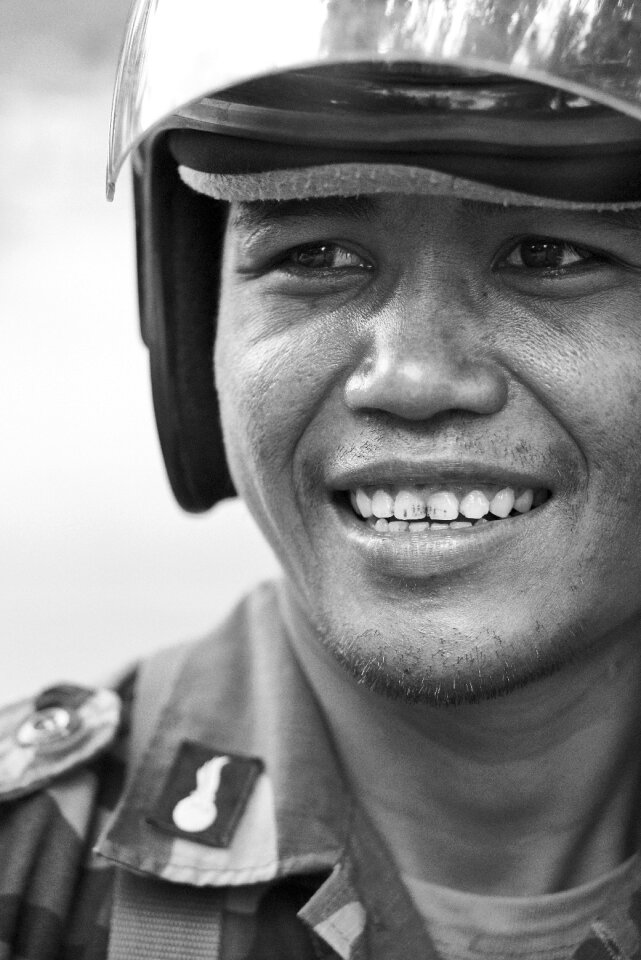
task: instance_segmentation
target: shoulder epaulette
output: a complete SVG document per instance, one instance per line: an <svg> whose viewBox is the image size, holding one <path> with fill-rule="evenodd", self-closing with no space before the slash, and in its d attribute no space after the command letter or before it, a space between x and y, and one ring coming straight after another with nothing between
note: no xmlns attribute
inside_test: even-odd
<svg viewBox="0 0 641 960"><path fill-rule="evenodd" d="M44 690L34 698L26 699L0 710L0 802L12 800L40 789L66 773L94 758L110 744L118 731L122 703L116 693L108 689L95 689L72 685L59 685Z"/></svg>

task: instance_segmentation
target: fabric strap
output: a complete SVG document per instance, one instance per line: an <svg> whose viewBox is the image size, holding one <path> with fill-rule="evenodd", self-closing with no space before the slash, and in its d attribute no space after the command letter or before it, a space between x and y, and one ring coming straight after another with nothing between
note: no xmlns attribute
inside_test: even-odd
<svg viewBox="0 0 641 960"><path fill-rule="evenodd" d="M223 892L209 888L200 889L159 880L120 869L117 874L114 892L108 960L222 960ZM185 645L160 652L141 664L138 674L132 721L132 747L129 770L135 770L143 757L161 711L173 687L190 647Z"/></svg>
<svg viewBox="0 0 641 960"><path fill-rule="evenodd" d="M132 715L132 724L128 762L130 775L137 770L146 752L163 710L171 694L187 656L193 647L186 643L158 651L140 664L137 673Z"/></svg>
<svg viewBox="0 0 641 960"><path fill-rule="evenodd" d="M165 882L120 870L116 880L108 960L221 960L223 893L210 888L200 889Z"/></svg>

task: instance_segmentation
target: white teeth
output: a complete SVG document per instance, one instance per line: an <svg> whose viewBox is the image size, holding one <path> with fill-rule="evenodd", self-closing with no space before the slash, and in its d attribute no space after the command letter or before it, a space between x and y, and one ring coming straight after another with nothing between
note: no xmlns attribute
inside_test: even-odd
<svg viewBox="0 0 641 960"><path fill-rule="evenodd" d="M429 496L427 501L426 508L428 516L433 520L438 521L451 521L457 518L459 510L458 500L456 496L448 491L440 491Z"/></svg>
<svg viewBox="0 0 641 960"><path fill-rule="evenodd" d="M455 529L465 528L470 527L473 525L471 521L455 521L449 524L450 528Z"/></svg>
<svg viewBox="0 0 641 960"><path fill-rule="evenodd" d="M394 503L394 516L400 520L420 520L426 517L426 509L424 500L419 494L417 490L411 488L406 490L401 490L396 496Z"/></svg>
<svg viewBox="0 0 641 960"><path fill-rule="evenodd" d="M404 520L394 520L388 522L388 526L390 531L395 532L400 532L408 530L409 526L409 522Z"/></svg>
<svg viewBox="0 0 641 960"><path fill-rule="evenodd" d="M501 518L506 518L513 508L515 496L513 489L508 487L498 492L491 501L489 507L490 512L495 516Z"/></svg>
<svg viewBox="0 0 641 960"><path fill-rule="evenodd" d="M528 512L531 509L533 501L533 489L524 489L515 499L514 504L514 508L517 512L522 513Z"/></svg>
<svg viewBox="0 0 641 960"><path fill-rule="evenodd" d="M376 520L374 527L378 532L388 532L389 524L387 520L382 518Z"/></svg>
<svg viewBox="0 0 641 960"><path fill-rule="evenodd" d="M490 505L487 497L482 491L474 490L464 496L460 503L460 513L465 517L469 519L479 519L485 516L489 510Z"/></svg>
<svg viewBox="0 0 641 960"><path fill-rule="evenodd" d="M419 532L428 530L430 527L430 523L427 521L420 521L412 523L411 528L412 532Z"/></svg>
<svg viewBox="0 0 641 960"><path fill-rule="evenodd" d="M394 514L394 501L388 492L379 489L374 494L372 498L371 505L373 515L378 518L391 518Z"/></svg>
<svg viewBox="0 0 641 960"><path fill-rule="evenodd" d="M360 513L363 518L367 519L373 514L372 503L369 496L360 487L356 492L355 496L356 504L356 510Z"/></svg>
<svg viewBox="0 0 641 960"><path fill-rule="evenodd" d="M453 484L450 489L442 489L408 485L394 490L394 486L359 488L349 491L349 498L353 509L362 519L370 519L373 527L377 520L411 524L410 530L428 529L430 519L440 524L469 521L481 521L490 513L490 519L496 518L505 519L515 512L522 514L546 502L549 493L543 489L503 487L487 485L482 488L465 489L463 485ZM390 528L399 531L408 527L396 526Z"/></svg>

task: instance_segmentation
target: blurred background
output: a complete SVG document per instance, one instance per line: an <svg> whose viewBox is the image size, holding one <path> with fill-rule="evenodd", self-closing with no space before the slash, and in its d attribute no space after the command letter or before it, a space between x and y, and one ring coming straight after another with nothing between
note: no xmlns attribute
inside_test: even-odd
<svg viewBox="0 0 641 960"><path fill-rule="evenodd" d="M137 331L133 236L128 169L122 177L114 205L104 201L104 180L111 88L129 0L2 0L0 7L0 417L0 628L1 634L0 703L14 700L58 680L90 682L107 678L149 650L206 633L253 583L277 571L276 562L240 503L229 501L204 517L189 517L174 504L164 473L154 428L146 356Z"/></svg>

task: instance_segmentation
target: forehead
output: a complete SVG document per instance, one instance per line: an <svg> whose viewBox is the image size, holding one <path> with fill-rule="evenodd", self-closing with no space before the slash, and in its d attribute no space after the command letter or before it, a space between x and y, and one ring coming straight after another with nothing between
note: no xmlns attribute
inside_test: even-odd
<svg viewBox="0 0 641 960"><path fill-rule="evenodd" d="M232 227L242 230L252 230L269 223L280 220L338 216L366 219L372 219L381 213L385 207L400 205L404 198L400 195L389 194L385 197L365 195L354 197L335 196L302 198L280 201L276 200L237 202L231 204L229 222Z"/></svg>

